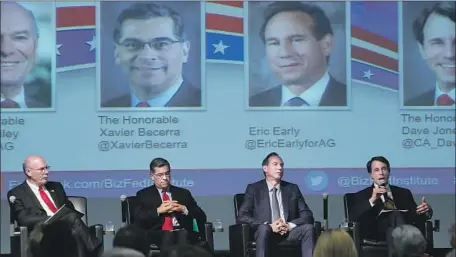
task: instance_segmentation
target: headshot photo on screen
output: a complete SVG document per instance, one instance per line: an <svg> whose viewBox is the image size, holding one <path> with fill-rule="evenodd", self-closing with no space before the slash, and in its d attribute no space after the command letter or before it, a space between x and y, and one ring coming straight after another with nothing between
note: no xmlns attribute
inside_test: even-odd
<svg viewBox="0 0 456 257"><path fill-rule="evenodd" d="M54 19L55 7L55 3L51 2L20 3L14 2L1 2L1 74L0 78L1 82L1 108L2 112L7 111L19 112L30 111L52 111L53 104L54 84L54 80L53 76L54 72L55 38L55 24Z"/></svg>
<svg viewBox="0 0 456 257"><path fill-rule="evenodd" d="M402 99L404 107L421 107L427 109L443 109L454 108L455 104L455 79L456 75L455 64L455 19L456 15L455 2L451 1L441 2L427 2L402 2L402 13L403 21L402 28L403 32L402 49Z"/></svg>
<svg viewBox="0 0 456 257"><path fill-rule="evenodd" d="M109 108L129 108L128 110L145 110L180 109L196 109L202 106L202 92L203 88L201 52L201 3L193 1L169 2L100 2L99 8L100 22L100 36L99 89L100 107L104 109Z"/></svg>
<svg viewBox="0 0 456 257"><path fill-rule="evenodd" d="M346 2L330 2L314 3L294 1L281 1L279 2L249 2L248 9L248 47L249 63L247 68L249 93L248 97L249 107L278 107L282 110L289 109L324 109L321 107L336 107L336 109L347 109L348 101L347 74L348 66L347 61L347 39L350 35L347 29Z"/></svg>

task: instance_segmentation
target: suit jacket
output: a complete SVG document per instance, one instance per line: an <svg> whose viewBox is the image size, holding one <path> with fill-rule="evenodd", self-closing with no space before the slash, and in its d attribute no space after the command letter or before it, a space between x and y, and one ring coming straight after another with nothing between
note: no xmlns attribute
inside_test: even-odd
<svg viewBox="0 0 456 257"><path fill-rule="evenodd" d="M251 184L247 186L243 202L239 209L237 220L238 223L250 224L253 228L257 228L260 225L266 223L271 224L271 207L268 187L266 180L262 180ZM299 187L295 184L284 181L280 181L280 187L282 198L282 204L286 222L290 222L297 225L308 224L314 224L314 219L313 214L307 205L300 191Z"/></svg>
<svg viewBox="0 0 456 257"><path fill-rule="evenodd" d="M435 104L435 88L432 89L422 94L407 101L406 100L405 106L434 106Z"/></svg>
<svg viewBox="0 0 456 257"><path fill-rule="evenodd" d="M32 190L25 181L23 183L10 190L7 195L10 206L12 218L17 222L19 226L27 226L30 232L37 223L44 221L49 217ZM75 210L73 204L69 201L67 196L61 183L58 182L48 181L45 186L49 193L57 208L59 208L65 204L71 209ZM13 204L9 200L12 195L16 198Z"/></svg>
<svg viewBox="0 0 456 257"><path fill-rule="evenodd" d="M184 80L184 81L179 89L169 101L164 107L201 107L201 90L193 87L188 81ZM107 101L103 103L101 107L131 107L131 97L129 93L116 98Z"/></svg>
<svg viewBox="0 0 456 257"><path fill-rule="evenodd" d="M161 227L164 222L165 215L157 213L157 208L161 205L162 201L160 194L157 188L153 185L137 192L138 205L134 212L134 222L138 224L142 228L149 231L156 231L161 230ZM188 215L181 213L175 213L175 216L181 227L185 228L188 231L193 231L193 219L197 219L198 226L201 233L204 231L204 225L207 220L206 214L204 212L197 204L195 200L192 196L189 190L171 185L169 190L172 200L175 200L186 207L188 211Z"/></svg>
<svg viewBox="0 0 456 257"><path fill-rule="evenodd" d="M356 193L353 202L354 205L349 207L349 221L360 222L361 233L365 238L381 241L386 241L386 231L388 227L388 222L387 215L383 214L378 219L377 217L383 207L383 202L379 197L372 208L368 200L371 198L374 185L373 185ZM407 224L413 224L421 226L424 222L432 217L432 209L429 216L416 214L416 209L417 205L410 190L395 186L390 185L390 187L394 202L397 208L401 210L408 210L408 212L404 213L404 219Z"/></svg>
<svg viewBox="0 0 456 257"><path fill-rule="evenodd" d="M332 77L330 77L330 80L322 97L320 101L319 106L347 106L347 89L346 85L341 83L337 81ZM282 92L281 85L277 86L273 88L255 95L250 98L249 102L249 106L254 107L272 107L281 105L282 97Z"/></svg>

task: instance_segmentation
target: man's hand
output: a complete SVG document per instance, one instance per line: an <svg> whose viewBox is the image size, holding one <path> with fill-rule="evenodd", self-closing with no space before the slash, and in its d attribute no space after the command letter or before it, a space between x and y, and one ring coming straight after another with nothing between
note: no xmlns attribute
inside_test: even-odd
<svg viewBox="0 0 456 257"><path fill-rule="evenodd" d="M287 224L284 220L280 219L280 221L279 234L282 235L289 233L291 230L291 229L288 223Z"/></svg>
<svg viewBox="0 0 456 257"><path fill-rule="evenodd" d="M281 219L279 219L273 222L274 223L269 224L271 227L273 232L276 233L280 233L280 229L282 225L282 223Z"/></svg>
<svg viewBox="0 0 456 257"><path fill-rule="evenodd" d="M420 215L423 214L427 213L429 211L430 207L427 203L424 197L422 197L421 204L417 206L416 211L416 213Z"/></svg>
<svg viewBox="0 0 456 257"><path fill-rule="evenodd" d="M386 188L384 187L374 187L373 190L371 198L369 200L373 205L381 195L387 192Z"/></svg>
<svg viewBox="0 0 456 257"><path fill-rule="evenodd" d="M184 213L185 211L185 207L186 206L179 204L176 200L174 204L173 202L173 205L171 209L172 212L177 212Z"/></svg>
<svg viewBox="0 0 456 257"><path fill-rule="evenodd" d="M173 207L174 208L177 201L163 201L161 205L157 208L157 213L159 214L172 212Z"/></svg>

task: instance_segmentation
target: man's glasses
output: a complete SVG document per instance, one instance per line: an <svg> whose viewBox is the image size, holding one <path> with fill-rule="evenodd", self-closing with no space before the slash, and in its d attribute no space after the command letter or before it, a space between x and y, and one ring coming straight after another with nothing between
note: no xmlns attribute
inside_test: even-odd
<svg viewBox="0 0 456 257"><path fill-rule="evenodd" d="M137 39L127 39L120 43L118 44L130 52L139 52L143 50L146 44L151 48L156 49L154 50L161 51L165 52L169 50L170 50L171 46L176 43L182 42L182 41L164 37L159 37L161 38L155 38L147 42L142 41Z"/></svg>
<svg viewBox="0 0 456 257"><path fill-rule="evenodd" d="M32 170L36 170L42 172L46 171L44 170L49 170L51 166L47 165L48 166L45 166L41 168L36 169L30 168L28 169Z"/></svg>
<svg viewBox="0 0 456 257"><path fill-rule="evenodd" d="M170 176L170 172L165 172L167 173L155 173L155 174L153 173L151 174L161 179L165 177L169 178Z"/></svg>

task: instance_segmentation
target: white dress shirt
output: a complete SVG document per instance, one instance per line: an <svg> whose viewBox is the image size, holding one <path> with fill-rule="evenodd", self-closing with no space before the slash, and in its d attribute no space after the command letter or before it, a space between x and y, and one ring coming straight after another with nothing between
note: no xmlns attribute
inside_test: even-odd
<svg viewBox="0 0 456 257"><path fill-rule="evenodd" d="M182 86L183 80L182 78L179 78L174 84L165 91L147 101L150 107L164 107L172 98L177 92L180 88ZM142 101L135 95L131 91L131 107L136 107L136 105L144 101Z"/></svg>
<svg viewBox="0 0 456 257"><path fill-rule="evenodd" d="M455 101L456 93L456 88L453 88L450 92L446 93L442 91L438 85L436 85L435 96L434 101L434 105L437 105L438 96L439 97L444 94L446 94L454 101ZM455 105L454 103L453 106Z"/></svg>
<svg viewBox="0 0 456 257"><path fill-rule="evenodd" d="M46 212L48 216L53 216L54 214L49 208L42 198L39 192L39 188L37 185L30 183L27 179L27 183L28 185L31 189L35 196L36 196L42 207ZM49 192L44 185L43 188L45 192L53 204L56 206L56 205L51 196Z"/></svg>
<svg viewBox="0 0 456 257"><path fill-rule="evenodd" d="M173 217L173 226L177 227L180 226L180 225L174 215L172 215ZM163 190L159 188L157 188L158 191L161 199L163 203ZM172 194L169 190L169 188L166 192L167 196L168 194L169 200L172 200ZM188 211L186 207L187 206L184 206L184 210L183 214L186 215L188 215Z"/></svg>
<svg viewBox="0 0 456 257"><path fill-rule="evenodd" d="M280 218L284 221L286 221L284 214L283 204L280 186L280 184L278 184L275 186L277 189L277 193L276 191L277 199L279 204ZM273 185L269 182L267 180L267 183L269 194L270 201L271 215L273 211L272 209L273 193ZM290 226L290 230L296 227L297 225L293 223L289 222L286 223Z"/></svg>
<svg viewBox="0 0 456 257"><path fill-rule="evenodd" d="M326 73L314 84L298 96L297 96L291 92L289 88L286 86L282 85L282 95L281 106L284 106L286 102L295 97L299 97L309 104L309 106L318 106L325 91L330 80L330 77L328 72L324 72Z"/></svg>
<svg viewBox="0 0 456 257"><path fill-rule="evenodd" d="M9 99L17 103L20 107L21 108L27 108L27 106L25 102L25 96L24 89L22 86L20 94L17 95L13 98L11 98ZM3 97L3 94L0 98L0 102L2 102L7 99Z"/></svg>

